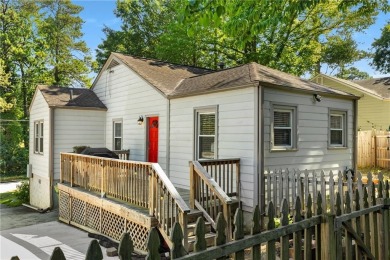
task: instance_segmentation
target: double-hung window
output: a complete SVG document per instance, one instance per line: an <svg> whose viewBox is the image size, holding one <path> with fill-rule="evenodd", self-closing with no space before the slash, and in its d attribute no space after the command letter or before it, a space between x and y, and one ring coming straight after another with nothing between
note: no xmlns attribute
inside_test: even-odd
<svg viewBox="0 0 390 260"><path fill-rule="evenodd" d="M122 120L114 120L113 123L113 149L116 150L122 150L123 136Z"/></svg>
<svg viewBox="0 0 390 260"><path fill-rule="evenodd" d="M296 131L296 107L292 106L277 105L273 105L272 108L271 138L271 149L276 150L284 150L295 149L297 140Z"/></svg>
<svg viewBox="0 0 390 260"><path fill-rule="evenodd" d="M195 125L196 129L195 138L195 149L196 159L213 159L217 158L217 107L211 107L213 108L197 109L195 112Z"/></svg>
<svg viewBox="0 0 390 260"><path fill-rule="evenodd" d="M330 110L329 117L329 146L332 147L345 147L347 146L346 137L346 127L347 123L346 118L347 112L345 111Z"/></svg>
<svg viewBox="0 0 390 260"><path fill-rule="evenodd" d="M39 120L34 122L34 153L41 154L43 154L43 144L44 124L43 120Z"/></svg>

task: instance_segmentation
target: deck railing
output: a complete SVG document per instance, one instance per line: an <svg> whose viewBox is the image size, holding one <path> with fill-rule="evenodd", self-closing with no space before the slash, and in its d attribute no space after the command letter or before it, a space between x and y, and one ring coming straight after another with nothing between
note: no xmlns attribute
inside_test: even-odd
<svg viewBox="0 0 390 260"><path fill-rule="evenodd" d="M187 214L190 210L183 200L162 169L158 164L154 163L120 160L69 153L61 153L61 170L60 183L67 182L72 187L77 186L93 192L98 192L105 196L121 200L150 210L150 215L154 216L159 222L159 228L166 241L170 241L170 234L173 223L178 222L183 226L186 226L187 220Z"/></svg>
<svg viewBox="0 0 390 260"><path fill-rule="evenodd" d="M186 227L187 227L187 215L190 211L190 209L181 197L162 169L157 163L153 163L152 165L150 189L150 214L156 217L159 223L158 227L160 232L168 243L171 241L171 233L175 222L179 222L183 228L184 226L184 243L187 248L188 244L188 239ZM172 244L168 244L170 248Z"/></svg>
<svg viewBox="0 0 390 260"><path fill-rule="evenodd" d="M204 160L198 161L203 167L211 176L228 196L236 196L238 199L240 196L240 159L218 159L214 160Z"/></svg>
<svg viewBox="0 0 390 260"><path fill-rule="evenodd" d="M228 240L231 240L232 222L231 208L233 200L229 196L202 165L199 161L190 162L190 208L196 208L203 212L203 216L210 222L214 229L216 229L216 220L219 212L223 212L223 215L227 222L227 231L226 235Z"/></svg>

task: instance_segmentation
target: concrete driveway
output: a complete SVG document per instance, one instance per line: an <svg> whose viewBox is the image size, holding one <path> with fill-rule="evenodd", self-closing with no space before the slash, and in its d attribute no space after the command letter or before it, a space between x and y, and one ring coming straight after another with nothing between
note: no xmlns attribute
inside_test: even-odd
<svg viewBox="0 0 390 260"><path fill-rule="evenodd" d="M67 260L78 260L84 259L90 242L93 239L88 237L88 233L58 221L58 211L53 211L45 213L39 213L32 209L23 206L11 208L0 204L0 223L1 227L0 236L0 259L9 259L13 256L18 255L21 260L49 259L54 248L58 246L63 250ZM115 260L119 257L110 257L106 256L106 248L101 248L105 259L110 259Z"/></svg>

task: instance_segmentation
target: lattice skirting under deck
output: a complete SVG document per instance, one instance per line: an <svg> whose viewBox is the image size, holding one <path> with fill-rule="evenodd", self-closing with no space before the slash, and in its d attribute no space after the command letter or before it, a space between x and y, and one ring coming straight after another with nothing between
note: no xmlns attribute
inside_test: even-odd
<svg viewBox="0 0 390 260"><path fill-rule="evenodd" d="M134 244L134 248L141 253L146 253L147 247L147 239L149 231L156 224L154 220L148 216L142 214L138 212L106 200L102 204L102 199L93 195L59 184L59 217L61 221L78 227L88 231L94 231L104 235L118 242L124 232L129 232Z"/></svg>

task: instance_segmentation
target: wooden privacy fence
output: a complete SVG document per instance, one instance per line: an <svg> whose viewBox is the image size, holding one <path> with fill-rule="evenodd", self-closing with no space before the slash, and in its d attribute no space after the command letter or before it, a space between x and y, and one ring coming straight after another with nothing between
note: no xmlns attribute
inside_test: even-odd
<svg viewBox="0 0 390 260"><path fill-rule="evenodd" d="M358 131L358 157L357 159L358 167L364 168L365 167L379 167L383 168L390 169L390 132L386 131Z"/></svg>
<svg viewBox="0 0 390 260"><path fill-rule="evenodd" d="M289 207L286 199L282 200L281 218L276 218L273 201L269 202L267 214L268 220L264 230L262 228L259 207L255 208L252 218L252 226L250 235L244 235L244 222L242 210L237 208L234 218L234 224L233 241L227 241L226 234L226 222L222 213L218 214L216 228L217 235L214 241L214 246L207 248L205 236L205 224L203 218L198 218L195 229L196 239L193 252L188 254L185 250L183 232L181 226L178 222L174 223L171 239L173 243L170 253L170 259L226 259L229 255L235 259L274 259L363 259L390 259L390 213L389 184L381 182L375 187L361 187L363 194L362 196L357 188L354 193L345 192L345 204L341 203L341 194L336 193L335 214L326 213L323 209L322 195L318 193L317 200L313 203L309 193L305 206L306 210L302 210L299 195L295 201L295 211L292 217L292 224L289 215ZM152 228L149 233L147 242L148 252L146 259L161 259L159 251L161 241L156 228ZM132 240L128 234L123 234L118 250L121 259L130 259L133 251ZM97 241L92 241L85 259L102 259L102 253ZM60 248L55 248L51 259L65 259ZM52 258L56 254L59 258ZM276 222L281 223L278 227ZM328 202L325 207L329 207ZM371 192L371 196L367 195Z"/></svg>

